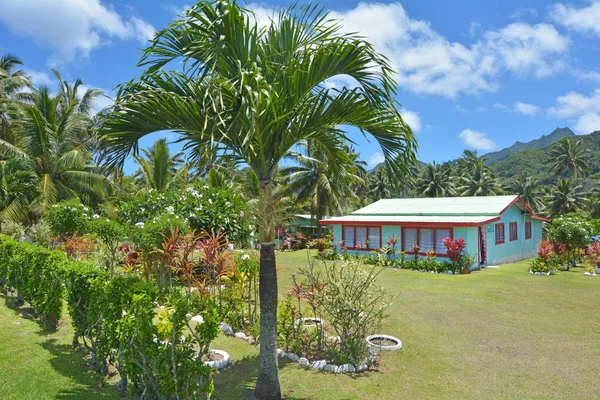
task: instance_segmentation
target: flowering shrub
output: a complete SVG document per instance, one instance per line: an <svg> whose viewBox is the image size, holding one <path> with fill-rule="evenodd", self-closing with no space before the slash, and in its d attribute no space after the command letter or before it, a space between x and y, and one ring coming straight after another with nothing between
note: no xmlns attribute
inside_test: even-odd
<svg viewBox="0 0 600 400"><path fill-rule="evenodd" d="M592 234L592 227L589 222L573 217L560 217L553 220L549 230L549 238L554 242L564 246L564 252L566 256L566 264L562 267L567 270L576 265L581 248L590 242ZM559 254L561 252L554 250Z"/></svg>
<svg viewBox="0 0 600 400"><path fill-rule="evenodd" d="M463 252L466 246L466 242L460 237L455 240L453 240L449 237L443 239L442 243L446 247L448 256L452 262L454 271L457 272L460 267L459 264L463 256Z"/></svg>
<svg viewBox="0 0 600 400"><path fill-rule="evenodd" d="M117 209L118 214L130 225L145 223L165 214L183 220L190 229L199 232L203 230L227 232L227 240L243 244L248 242L253 228L247 221L247 203L238 195L230 190L219 188L212 188L198 183L183 189L172 189L166 192L159 192L153 191L137 196L134 200L123 203Z"/></svg>
<svg viewBox="0 0 600 400"><path fill-rule="evenodd" d="M53 234L63 239L74 234L82 235L88 232L88 224L92 215L89 208L85 206L77 199L73 199L62 201L54 205L46 212L45 219Z"/></svg>
<svg viewBox="0 0 600 400"><path fill-rule="evenodd" d="M386 245L389 246L390 250L389 256L390 254L394 259L396 256L396 246L398 243L398 237L397 237L392 233L386 240Z"/></svg>

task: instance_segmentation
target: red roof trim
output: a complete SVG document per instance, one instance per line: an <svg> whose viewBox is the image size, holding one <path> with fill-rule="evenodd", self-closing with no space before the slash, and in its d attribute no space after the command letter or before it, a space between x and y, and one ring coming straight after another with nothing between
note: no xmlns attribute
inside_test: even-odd
<svg viewBox="0 0 600 400"><path fill-rule="evenodd" d="M550 220L551 219L547 218L533 214L531 216L532 219L540 220L544 222L550 222Z"/></svg>
<svg viewBox="0 0 600 400"><path fill-rule="evenodd" d="M418 227L454 227L458 226L469 227L476 227L500 220L500 216L496 217L493 217L487 220L479 222L408 222L386 221L372 221L350 220L345 220L341 221L333 219L326 219L318 221L322 225L351 225L374 226L390 225L395 226Z"/></svg>
<svg viewBox="0 0 600 400"><path fill-rule="evenodd" d="M518 202L522 204L531 215L531 218L547 222L551 221L550 220L550 219L536 215L524 200L519 196L517 196L513 201L500 212L500 216L502 214L511 207Z"/></svg>

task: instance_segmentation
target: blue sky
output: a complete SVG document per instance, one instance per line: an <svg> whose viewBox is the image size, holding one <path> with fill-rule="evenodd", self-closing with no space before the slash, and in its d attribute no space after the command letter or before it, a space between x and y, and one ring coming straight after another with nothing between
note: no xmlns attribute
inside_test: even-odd
<svg viewBox="0 0 600 400"><path fill-rule="evenodd" d="M417 135L420 144L419 158L424 161L443 161L457 157L466 147L483 153L512 145L516 140L527 141L549 133L556 127L568 126L580 135L600 129L600 0L583 0L567 2L525 0L482 1L458 0L452 2L433 0L394 2L337 1L321 2L339 19L347 30L360 32L388 57L398 74L399 87L398 100L403 104L402 113ZM16 53L24 60L26 69L36 84L54 85L50 68L57 68L66 79L82 78L87 86L101 88L110 96L116 85L136 77L141 71L135 67L142 48L155 29L161 29L192 2L170 0L0 0L0 53ZM376 145L352 133L365 160L372 164L379 162L382 155ZM287 5L291 2L257 2L249 4L260 20L267 18L272 8ZM147 146L162 133L143 140L142 146ZM348 84L342 77L330 83L337 86ZM98 109L111 102L106 99L97 104ZM132 164L128 163L127 170L132 171Z"/></svg>

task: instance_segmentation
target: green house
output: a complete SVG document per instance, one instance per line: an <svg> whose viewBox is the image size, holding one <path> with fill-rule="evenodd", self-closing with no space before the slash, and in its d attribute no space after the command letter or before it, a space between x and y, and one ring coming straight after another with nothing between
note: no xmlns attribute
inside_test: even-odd
<svg viewBox="0 0 600 400"><path fill-rule="evenodd" d="M465 252L475 255L476 265L484 266L516 261L534 256L542 235L542 224L546 219L533 213L531 209L518 195L501 196L392 199L380 200L354 212L349 215L321 220L321 224L331 226L339 250L341 241L348 252L355 254L361 254L380 248L392 237L398 238L396 251L413 252L413 246L419 246L419 254L422 258L432 251L441 259L447 257L442 241L447 237L454 239L461 237L466 241Z"/></svg>

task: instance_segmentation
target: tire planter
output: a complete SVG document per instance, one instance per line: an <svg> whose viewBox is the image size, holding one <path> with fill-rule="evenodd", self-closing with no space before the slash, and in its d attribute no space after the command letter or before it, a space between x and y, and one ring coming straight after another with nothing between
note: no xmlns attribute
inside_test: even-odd
<svg viewBox="0 0 600 400"><path fill-rule="evenodd" d="M398 350L402 349L402 344L401 340L395 337L389 335L379 334L375 334L367 337L366 341L369 347L376 350L391 351ZM393 345L383 345L372 342L378 339L391 341L396 343Z"/></svg>
<svg viewBox="0 0 600 400"><path fill-rule="evenodd" d="M209 366L218 370L221 370L229 366L230 362L230 356L226 351L214 349L209 351L209 353L215 353L220 355L224 358L218 360L210 361L203 361L203 363Z"/></svg>

